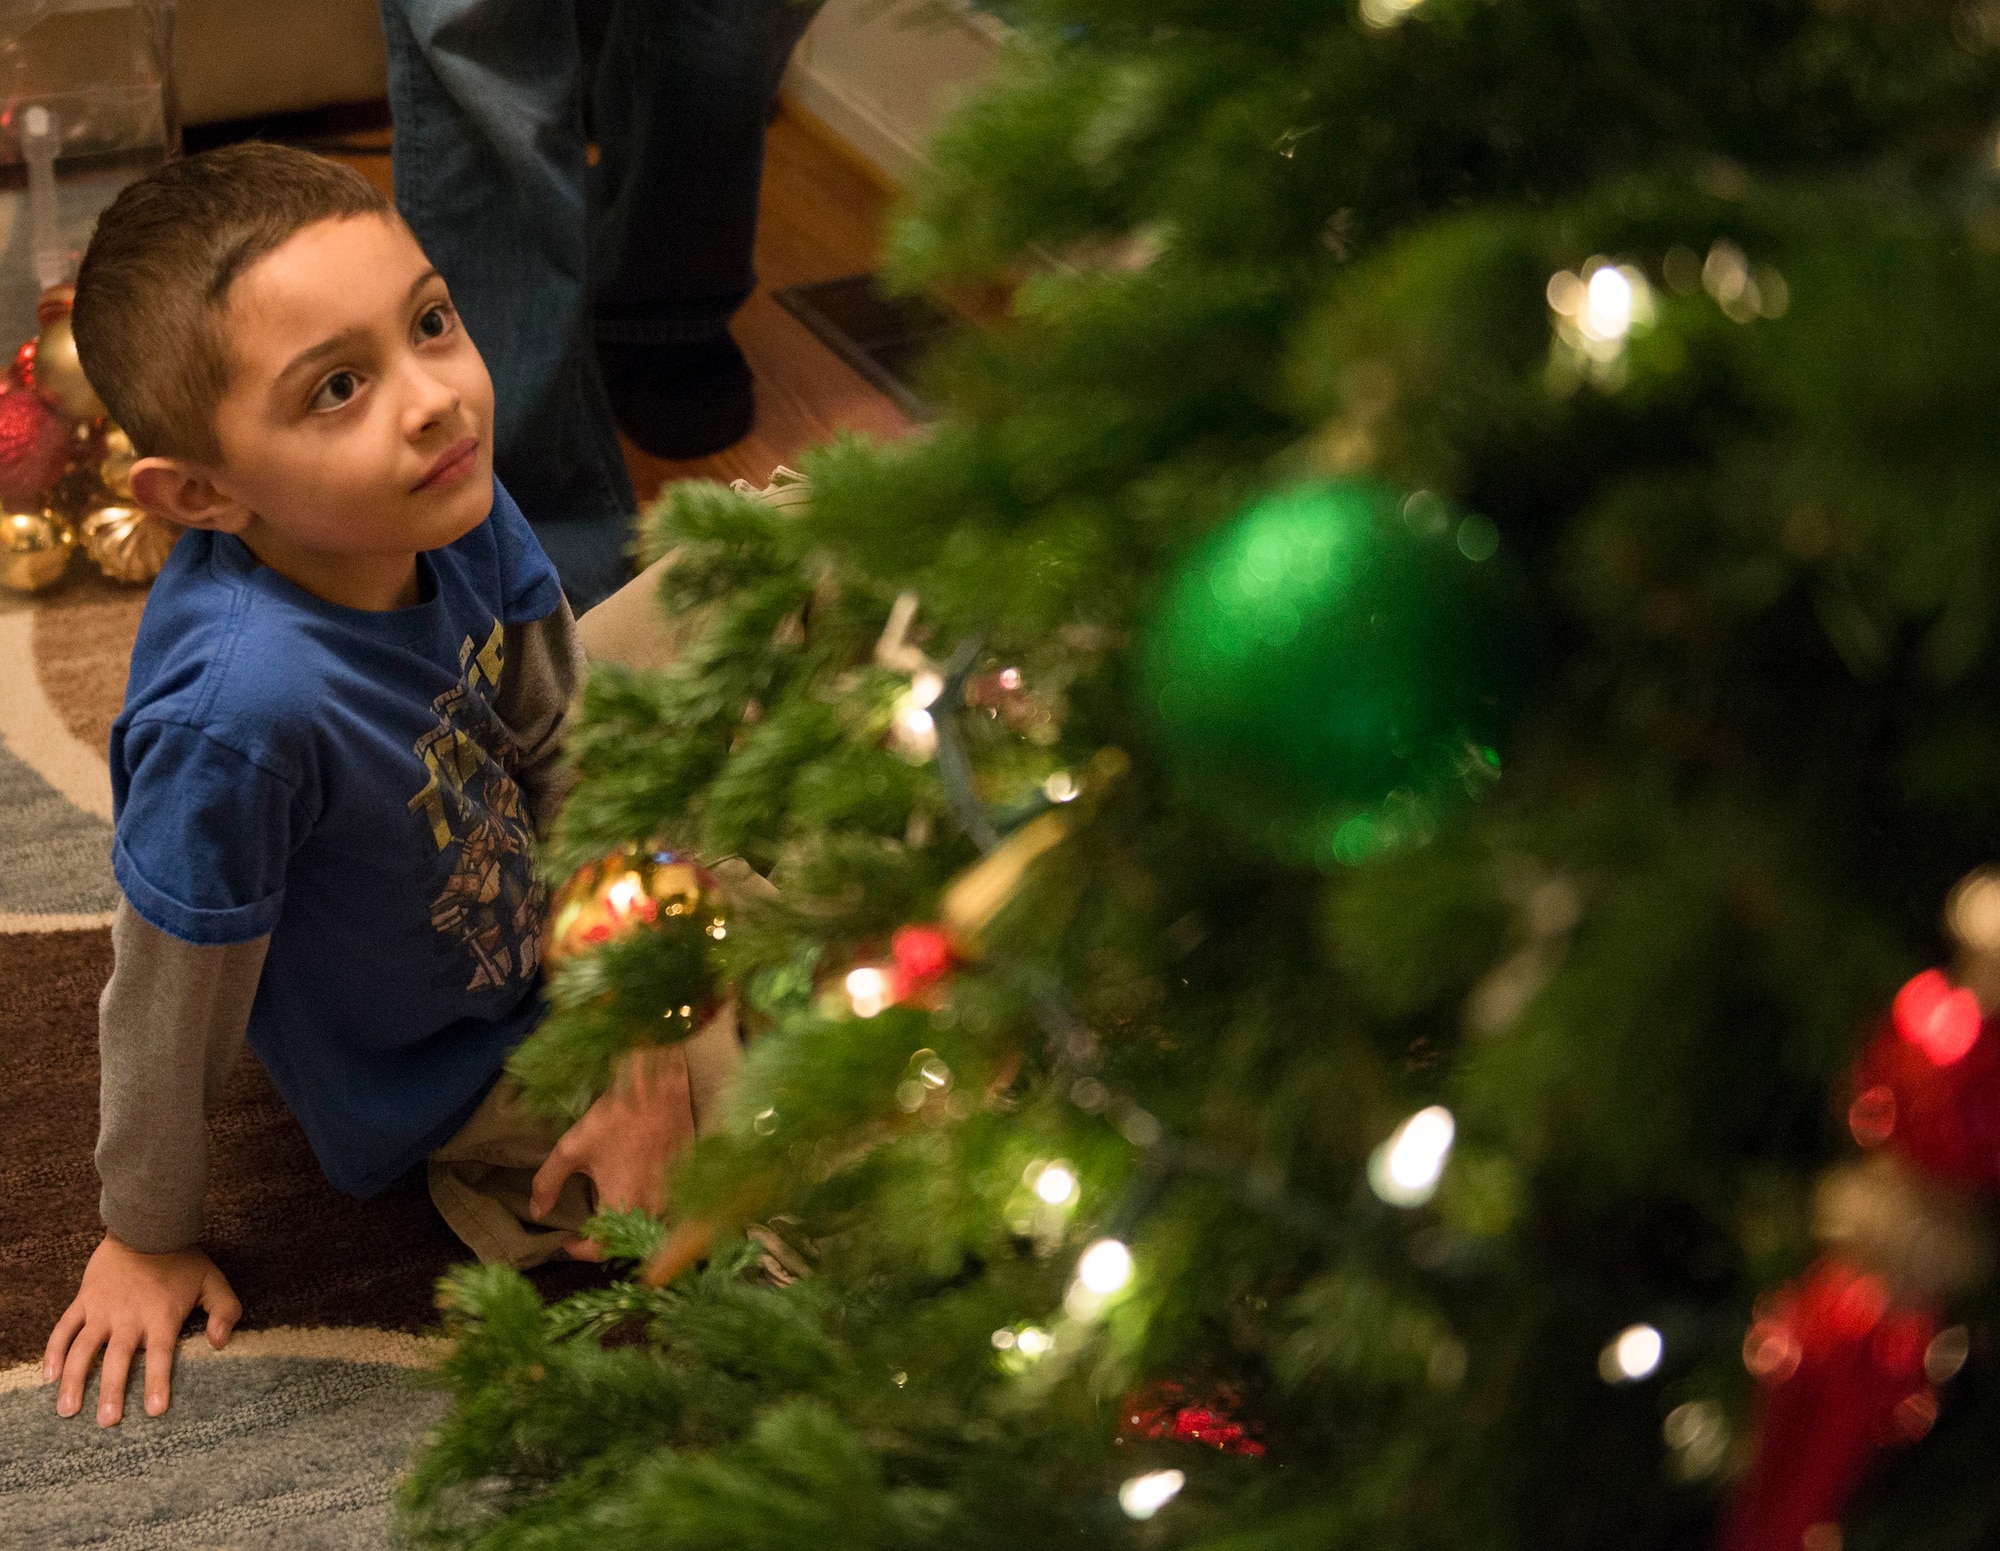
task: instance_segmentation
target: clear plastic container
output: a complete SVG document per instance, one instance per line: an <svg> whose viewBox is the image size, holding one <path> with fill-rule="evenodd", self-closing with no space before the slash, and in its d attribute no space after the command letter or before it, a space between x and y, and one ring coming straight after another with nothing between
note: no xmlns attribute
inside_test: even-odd
<svg viewBox="0 0 2000 1551"><path fill-rule="evenodd" d="M0 348L6 355L37 331L36 299L44 287L74 278L76 263L101 211L124 185L157 167L179 150L179 123L171 70L174 0L0 0Z"/></svg>

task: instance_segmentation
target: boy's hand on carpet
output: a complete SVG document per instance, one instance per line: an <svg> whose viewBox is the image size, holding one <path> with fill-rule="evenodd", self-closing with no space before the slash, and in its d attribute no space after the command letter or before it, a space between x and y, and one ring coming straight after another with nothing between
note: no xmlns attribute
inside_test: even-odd
<svg viewBox="0 0 2000 1551"><path fill-rule="evenodd" d="M657 1213L664 1204L668 1165L694 1138L694 1123L685 1049L679 1043L634 1050L623 1060L611 1087L563 1134L533 1179L530 1214L539 1220L553 1208L564 1183L575 1173L585 1173L596 1183L601 1211L640 1206ZM602 1251L588 1239L573 1237L565 1242L565 1249L576 1259L602 1260Z"/></svg>
<svg viewBox="0 0 2000 1551"><path fill-rule="evenodd" d="M156 1417L167 1409L176 1344L182 1324L197 1302L208 1311L207 1338L215 1349L225 1346L243 1308L221 1271L197 1248L154 1255L133 1249L107 1232L86 1267L77 1296L58 1322L47 1345L43 1366L44 1383L62 1378L57 1400L57 1414L67 1417L79 1412L88 1375L100 1349L104 1352L97 1421L100 1426L112 1426L122 1419L125 1389L135 1352L145 1350L145 1412Z"/></svg>

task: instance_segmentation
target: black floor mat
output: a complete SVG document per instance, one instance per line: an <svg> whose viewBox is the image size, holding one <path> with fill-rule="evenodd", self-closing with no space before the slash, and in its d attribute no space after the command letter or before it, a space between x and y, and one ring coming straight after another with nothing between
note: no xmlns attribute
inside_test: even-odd
<svg viewBox="0 0 2000 1551"><path fill-rule="evenodd" d="M874 273L776 290L775 299L824 343L913 419L930 420L934 412L916 391L912 379L915 365L926 350L959 322L953 315L922 298L885 297L878 290Z"/></svg>

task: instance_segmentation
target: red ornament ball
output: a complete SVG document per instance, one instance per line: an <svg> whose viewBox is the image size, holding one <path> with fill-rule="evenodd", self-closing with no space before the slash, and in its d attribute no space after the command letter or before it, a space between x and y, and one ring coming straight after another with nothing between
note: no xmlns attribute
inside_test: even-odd
<svg viewBox="0 0 2000 1551"><path fill-rule="evenodd" d="M1124 1423L1119 1432L1120 1443L1139 1439L1196 1443L1230 1454L1262 1458L1268 1451L1258 1434L1259 1428L1238 1418L1242 1402L1233 1388L1225 1385L1206 1396L1194 1396L1184 1385L1163 1380L1126 1397L1121 1407Z"/></svg>
<svg viewBox="0 0 2000 1551"><path fill-rule="evenodd" d="M1915 1442L1929 1430L1938 1412L1937 1393L1926 1370L1926 1354L1937 1331L1932 1313L1922 1307L1897 1307L1884 1280L1832 1256L1814 1265L1799 1282L1762 1301L1743 1348L1744 1362L1763 1390L1758 1454L1740 1484L1719 1542L1720 1551L1758 1551L1803 1545L1811 1525L1835 1523L1878 1449Z"/></svg>
<svg viewBox="0 0 2000 1551"><path fill-rule="evenodd" d="M16 503L36 500L61 473L70 459L71 449L67 426L61 416L33 392L0 392L0 501Z"/></svg>

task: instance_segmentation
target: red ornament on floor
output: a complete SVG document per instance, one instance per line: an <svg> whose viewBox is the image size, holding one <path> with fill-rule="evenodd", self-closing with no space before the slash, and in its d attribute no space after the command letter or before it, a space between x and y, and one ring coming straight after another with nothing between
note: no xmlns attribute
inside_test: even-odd
<svg viewBox="0 0 2000 1551"><path fill-rule="evenodd" d="M13 504L35 502L60 474L70 459L71 449L67 426L61 417L36 393L18 392L0 393L0 500Z"/></svg>

